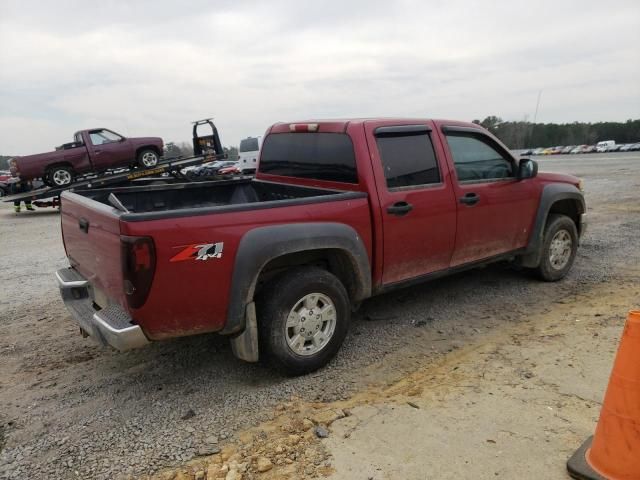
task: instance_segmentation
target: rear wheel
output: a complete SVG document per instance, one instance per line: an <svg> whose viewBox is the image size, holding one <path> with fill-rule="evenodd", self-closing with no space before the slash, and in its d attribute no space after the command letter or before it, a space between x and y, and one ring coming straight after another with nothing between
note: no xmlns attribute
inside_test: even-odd
<svg viewBox="0 0 640 480"><path fill-rule="evenodd" d="M74 173L71 167L67 166L56 166L50 168L47 173L43 179L48 186L55 187L64 187L69 185L73 183L74 177Z"/></svg>
<svg viewBox="0 0 640 480"><path fill-rule="evenodd" d="M303 267L288 272L277 278L261 294L258 300L258 318L260 337L260 348L265 358L273 362L286 373L292 375L300 375L314 371L328 363L335 355L342 344L348 330L350 319L350 307L347 293L340 280L327 271L313 267Z"/></svg>
<svg viewBox="0 0 640 480"><path fill-rule="evenodd" d="M543 243L541 261L536 271L540 278L546 281L556 281L564 278L572 266L577 252L578 242L578 236L576 226L572 219L564 215L554 214L550 215L546 225Z"/></svg>
<svg viewBox="0 0 640 480"><path fill-rule="evenodd" d="M143 168L150 168L155 167L158 163L159 158L157 153L153 150L149 149L146 149L139 152L137 159L139 166Z"/></svg>

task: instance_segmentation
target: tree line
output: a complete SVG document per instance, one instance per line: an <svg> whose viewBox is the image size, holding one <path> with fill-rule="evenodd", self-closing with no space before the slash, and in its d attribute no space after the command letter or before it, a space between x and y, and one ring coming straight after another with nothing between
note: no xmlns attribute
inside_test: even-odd
<svg viewBox="0 0 640 480"><path fill-rule="evenodd" d="M534 123L523 121L504 121L498 116L489 116L482 120L473 120L473 122L486 128L510 148L517 149L590 144L591 145L604 140L613 140L617 143L631 143L640 142L640 119L634 120L630 119L625 122L603 122L591 123L577 122L560 124L552 123Z"/></svg>

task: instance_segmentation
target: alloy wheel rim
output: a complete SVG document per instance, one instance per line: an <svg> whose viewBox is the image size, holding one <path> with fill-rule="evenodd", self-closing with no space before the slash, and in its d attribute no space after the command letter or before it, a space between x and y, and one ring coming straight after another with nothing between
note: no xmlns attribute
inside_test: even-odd
<svg viewBox="0 0 640 480"><path fill-rule="evenodd" d="M71 183L71 176L69 172L65 170L58 170L54 172L53 179L54 183L59 186L64 185Z"/></svg>
<svg viewBox="0 0 640 480"><path fill-rule="evenodd" d="M564 230L559 230L552 239L549 252L549 258L551 266L556 270L562 270L567 264L571 256L573 241L568 231Z"/></svg>
<svg viewBox="0 0 640 480"><path fill-rule="evenodd" d="M152 167L156 165L157 161L157 157L154 153L150 152L147 152L143 154L142 159L143 164L148 167Z"/></svg>
<svg viewBox="0 0 640 480"><path fill-rule="evenodd" d="M297 301L289 313L286 320L285 333L287 344L294 353L303 356L308 356L316 354L325 348L334 334L337 320L337 314L334 303L326 295L319 293L310 293Z"/></svg>

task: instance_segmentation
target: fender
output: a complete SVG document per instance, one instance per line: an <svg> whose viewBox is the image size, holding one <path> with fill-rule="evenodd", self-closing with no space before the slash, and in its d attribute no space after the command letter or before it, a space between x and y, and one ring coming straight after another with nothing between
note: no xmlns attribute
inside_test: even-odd
<svg viewBox="0 0 640 480"><path fill-rule="evenodd" d="M236 334L244 330L247 306L251 305L259 275L268 262L283 255L298 252L325 249L336 249L345 252L351 261L357 281L354 289L353 302L358 302L371 295L371 271L367 252L361 239L353 228L344 223L301 223L260 227L249 231L242 238L237 249L231 284L226 326L220 334Z"/></svg>
<svg viewBox="0 0 640 480"><path fill-rule="evenodd" d="M539 266L544 234L544 228L546 224L549 213L554 203L563 200L573 200L577 205L578 216L586 212L586 208L583 194L573 184L553 183L544 186L531 235L527 246L523 255L520 260L520 264L525 267L534 267ZM581 227L580 222L576 226L579 232Z"/></svg>

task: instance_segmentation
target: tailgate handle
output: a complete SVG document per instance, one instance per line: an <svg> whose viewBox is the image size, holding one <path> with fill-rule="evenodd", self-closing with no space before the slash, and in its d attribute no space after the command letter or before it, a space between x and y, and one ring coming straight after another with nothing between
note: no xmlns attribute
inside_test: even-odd
<svg viewBox="0 0 640 480"><path fill-rule="evenodd" d="M85 233L88 233L90 222L85 218L83 218L81 217L78 222L80 230L81 230Z"/></svg>

